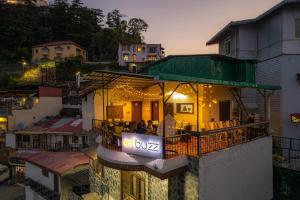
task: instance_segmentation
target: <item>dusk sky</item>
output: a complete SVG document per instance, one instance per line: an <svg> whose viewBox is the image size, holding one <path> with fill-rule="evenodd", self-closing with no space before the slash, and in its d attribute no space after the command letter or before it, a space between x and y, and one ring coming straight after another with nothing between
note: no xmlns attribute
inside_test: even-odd
<svg viewBox="0 0 300 200"><path fill-rule="evenodd" d="M182 54L217 53L217 46L211 46L207 47L205 44L213 35L231 21L253 18L280 2L282 0L83 0L89 7L100 8L106 13L114 9L118 9L129 17L138 17L144 19L149 25L148 31L144 34L146 43L161 43L165 49L167 55Z"/></svg>

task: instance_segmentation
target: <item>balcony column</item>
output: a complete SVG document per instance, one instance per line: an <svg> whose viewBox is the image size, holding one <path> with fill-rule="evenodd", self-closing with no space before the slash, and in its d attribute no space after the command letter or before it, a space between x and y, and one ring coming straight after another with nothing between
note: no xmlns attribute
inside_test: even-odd
<svg viewBox="0 0 300 200"><path fill-rule="evenodd" d="M104 106L105 101L104 103L105 99L104 94L105 94L104 89L104 81L103 72L102 75L102 102L103 116L103 121L105 118L105 104Z"/></svg>
<svg viewBox="0 0 300 200"><path fill-rule="evenodd" d="M165 152L165 125L166 127L165 120L166 109L165 94L165 86L164 81L161 86L161 88L163 96L163 148L162 146L163 150L163 157L164 159L166 155Z"/></svg>

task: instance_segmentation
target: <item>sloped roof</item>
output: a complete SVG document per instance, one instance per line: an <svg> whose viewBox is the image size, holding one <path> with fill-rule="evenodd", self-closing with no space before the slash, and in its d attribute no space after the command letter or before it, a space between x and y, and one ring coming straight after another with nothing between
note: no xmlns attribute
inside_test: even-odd
<svg viewBox="0 0 300 200"><path fill-rule="evenodd" d="M220 38L223 38L229 32L231 28L241 25L252 24L257 22L268 16L273 13L280 9L285 5L293 3L300 3L300 0L283 0L283 1L273 7L267 11L253 19L249 19L237 21L233 21L229 23L222 29L209 40L206 44L207 45L211 45L216 44L219 42Z"/></svg>
<svg viewBox="0 0 300 200"><path fill-rule="evenodd" d="M64 40L66 41L61 41L51 42L40 44L33 46L33 48L38 47L43 47L52 46L67 45L74 45L82 49L86 49L80 45L79 44L74 42L70 40Z"/></svg>
<svg viewBox="0 0 300 200"><path fill-rule="evenodd" d="M72 170L77 167L88 164L89 160L88 155L87 157L84 153L78 152L57 152L35 151L25 151L23 152L18 152L13 156L10 157L12 158L22 160L29 162L42 168L44 168L48 170L57 175L62 176L71 170Z"/></svg>
<svg viewBox="0 0 300 200"><path fill-rule="evenodd" d="M80 133L84 132L83 128L82 127L82 119L73 117L74 118L56 117L55 118L42 120L32 126L29 127L21 131L15 132L18 133L25 133L30 132L43 133L47 134L48 133Z"/></svg>

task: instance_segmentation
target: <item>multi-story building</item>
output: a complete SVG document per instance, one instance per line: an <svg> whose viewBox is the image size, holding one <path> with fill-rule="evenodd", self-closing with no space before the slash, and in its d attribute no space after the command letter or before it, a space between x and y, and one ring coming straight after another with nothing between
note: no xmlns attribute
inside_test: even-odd
<svg viewBox="0 0 300 200"><path fill-rule="evenodd" d="M118 58L119 66L128 66L130 71L136 72L140 70L142 66L146 64L147 63L153 62L162 59L164 56L164 48L162 48L161 44L147 44L143 43L141 44L119 44L118 54Z"/></svg>
<svg viewBox="0 0 300 200"><path fill-rule="evenodd" d="M48 1L46 0L30 0L32 1L24 0L4 0L5 3L10 4L15 4L24 5L30 3L33 5L40 7L41 6L48 6Z"/></svg>
<svg viewBox="0 0 300 200"><path fill-rule="evenodd" d="M66 40L68 41L62 41L46 43L33 46L32 51L32 62L49 61L47 60L56 61L61 61L67 58L77 57L81 57L83 61L87 61L87 52L83 47L76 43L72 41Z"/></svg>
<svg viewBox="0 0 300 200"><path fill-rule="evenodd" d="M227 25L207 42L207 45L219 44L219 54L245 60L256 60L256 74L257 82L263 84L273 84L280 85L282 90L273 94L269 100L272 102L272 107L268 108L267 114L271 122L270 127L273 134L289 137L300 138L299 134L300 128L299 122L300 114L300 96L299 77L297 81L297 76L300 72L299 64L300 58L300 0L285 0L280 3L261 15L253 19L231 22ZM255 113L258 110L263 110L264 102L261 91L257 93L255 91L251 93L247 91L243 93L243 97L246 101L245 105L252 109Z"/></svg>
<svg viewBox="0 0 300 200"><path fill-rule="evenodd" d="M147 75L120 72L96 71L85 78L95 83L81 91L82 99L83 128L87 131L93 130L100 135L97 139L98 145L95 155L90 162L90 191L98 194L100 199L131 200L173 199L232 200L273 199L272 174L272 138L268 136L268 119L262 115L258 118L251 117L245 122L242 113L247 111L242 107L243 102L239 94L243 89L248 88L254 90L258 89L274 91L280 88L272 85L258 85L255 80L255 68L252 61L244 61L219 55L189 55L184 56L170 56L158 62L150 64ZM266 101L266 108L271 103Z"/></svg>
<svg viewBox="0 0 300 200"><path fill-rule="evenodd" d="M44 152L29 151L25 152L19 152L10 159L22 160L25 164L24 170L25 178L24 184L25 186L25 200L48 200L83 199L82 195L89 192L88 183L89 185L88 174L88 164L89 160L87 156L80 152Z"/></svg>

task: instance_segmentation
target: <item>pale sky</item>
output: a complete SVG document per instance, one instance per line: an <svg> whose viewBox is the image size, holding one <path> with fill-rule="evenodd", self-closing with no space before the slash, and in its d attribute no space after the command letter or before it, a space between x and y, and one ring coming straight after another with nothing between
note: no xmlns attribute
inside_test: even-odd
<svg viewBox="0 0 300 200"><path fill-rule="evenodd" d="M144 19L149 25L148 31L144 34L146 43L161 43L165 49L167 55L184 54L217 53L217 46L211 46L207 47L205 44L213 35L231 21L253 18L267 10L282 0L84 0L88 7L98 8L102 9L106 13L114 9L118 9L129 17L138 17Z"/></svg>

